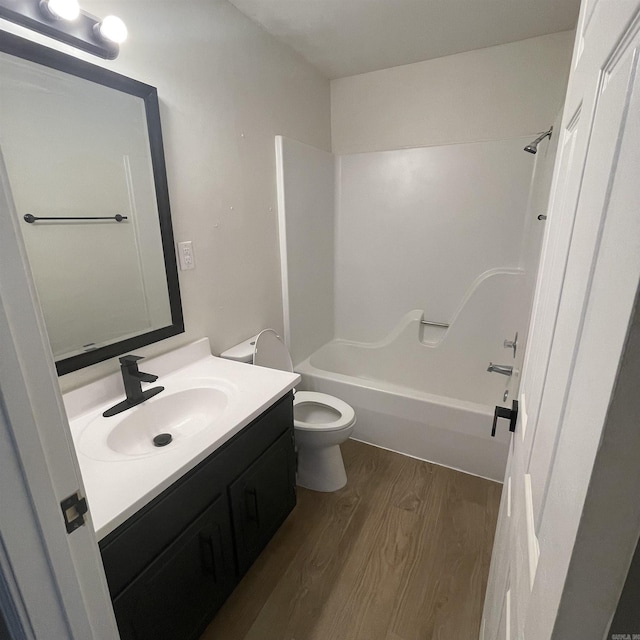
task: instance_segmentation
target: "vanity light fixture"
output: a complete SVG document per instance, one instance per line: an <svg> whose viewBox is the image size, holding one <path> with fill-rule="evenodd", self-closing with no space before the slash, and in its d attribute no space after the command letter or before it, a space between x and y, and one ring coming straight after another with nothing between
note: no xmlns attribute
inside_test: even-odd
<svg viewBox="0 0 640 640"><path fill-rule="evenodd" d="M127 27L123 21L118 16L110 15L105 17L102 21L94 26L94 31L98 37L104 40L119 44L123 43L126 39L128 35Z"/></svg>
<svg viewBox="0 0 640 640"><path fill-rule="evenodd" d="M77 19L80 14L80 8L77 0L40 0L40 6L46 17L52 17L56 19L61 19L71 21Z"/></svg>
<svg viewBox="0 0 640 640"><path fill-rule="evenodd" d="M105 59L115 59L119 53L119 45L127 38L127 29L123 21L115 16L111 16L101 19L84 11L79 7L78 0L0 0L0 17L19 25Z"/></svg>

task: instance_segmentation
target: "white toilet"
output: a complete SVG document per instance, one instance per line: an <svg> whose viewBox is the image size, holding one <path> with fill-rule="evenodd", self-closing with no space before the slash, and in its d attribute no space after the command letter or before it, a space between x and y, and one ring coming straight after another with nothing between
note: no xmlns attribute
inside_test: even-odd
<svg viewBox="0 0 640 640"><path fill-rule="evenodd" d="M339 445L350 437L356 421L355 413L352 407L345 402L331 395L307 391L294 391L294 427L298 458L297 484L308 489L325 492L335 491L345 486L347 479L344 465ZM260 334L241 343L222 353L220 357L243 362L251 362L255 365L293 372L293 365L287 348L273 329L265 329Z"/></svg>

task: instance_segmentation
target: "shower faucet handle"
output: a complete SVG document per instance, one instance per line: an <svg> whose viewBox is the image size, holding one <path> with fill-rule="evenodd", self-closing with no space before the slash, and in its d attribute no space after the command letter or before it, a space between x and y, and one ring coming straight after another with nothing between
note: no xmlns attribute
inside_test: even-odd
<svg viewBox="0 0 640 640"><path fill-rule="evenodd" d="M515 358L516 356L518 340L518 333L517 331L513 340L504 340L503 345L503 347L509 349L513 349L513 357Z"/></svg>

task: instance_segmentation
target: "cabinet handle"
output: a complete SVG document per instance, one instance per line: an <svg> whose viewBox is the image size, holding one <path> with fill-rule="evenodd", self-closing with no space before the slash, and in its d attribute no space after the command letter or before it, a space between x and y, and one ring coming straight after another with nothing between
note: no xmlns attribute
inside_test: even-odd
<svg viewBox="0 0 640 640"><path fill-rule="evenodd" d="M212 534L207 535L202 533L200 536L200 541L202 553L202 566L207 573L213 576L215 582L218 581L217 577L213 536Z"/></svg>
<svg viewBox="0 0 640 640"><path fill-rule="evenodd" d="M246 508L247 520L255 522L259 527L259 518L258 507L257 492L255 488L245 488L245 502Z"/></svg>

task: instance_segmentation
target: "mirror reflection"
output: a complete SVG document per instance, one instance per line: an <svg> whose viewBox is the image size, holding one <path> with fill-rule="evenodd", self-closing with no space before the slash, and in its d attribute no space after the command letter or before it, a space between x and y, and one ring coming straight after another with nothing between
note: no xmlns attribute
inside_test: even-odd
<svg viewBox="0 0 640 640"><path fill-rule="evenodd" d="M13 199L56 362L68 361L79 355L100 352L89 364L163 337L152 334L174 323L165 261L170 258L169 275L172 270L178 290L172 239L163 245L145 102L143 98L5 53L0 54L0 146ZM116 343L138 337L137 344L114 350ZM142 343L139 337L150 334L155 338Z"/></svg>

